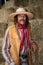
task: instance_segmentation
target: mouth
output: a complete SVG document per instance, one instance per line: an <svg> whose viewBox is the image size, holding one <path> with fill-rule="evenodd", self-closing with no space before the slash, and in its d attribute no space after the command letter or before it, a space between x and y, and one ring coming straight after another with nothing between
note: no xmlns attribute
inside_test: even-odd
<svg viewBox="0 0 43 65"><path fill-rule="evenodd" d="M26 21L23 19L21 20L19 21Z"/></svg>

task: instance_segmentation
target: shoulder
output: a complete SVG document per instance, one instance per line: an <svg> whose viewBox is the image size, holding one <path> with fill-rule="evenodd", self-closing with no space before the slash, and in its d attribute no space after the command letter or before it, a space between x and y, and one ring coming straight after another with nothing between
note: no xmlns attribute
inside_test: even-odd
<svg viewBox="0 0 43 65"><path fill-rule="evenodd" d="M11 25L7 28L12 29L17 27L13 24L14 25Z"/></svg>
<svg viewBox="0 0 43 65"><path fill-rule="evenodd" d="M5 32L5 35L7 35L9 31L9 27L8 27Z"/></svg>

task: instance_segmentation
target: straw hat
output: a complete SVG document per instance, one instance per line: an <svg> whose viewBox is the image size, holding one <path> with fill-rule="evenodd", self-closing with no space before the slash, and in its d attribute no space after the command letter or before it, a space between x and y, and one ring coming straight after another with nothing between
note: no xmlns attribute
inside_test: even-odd
<svg viewBox="0 0 43 65"><path fill-rule="evenodd" d="M23 14L27 15L29 19L33 18L33 14L31 12L27 12L24 8L19 8L16 10L17 11L11 14L10 15L10 19L13 20L14 20L14 17L19 14Z"/></svg>

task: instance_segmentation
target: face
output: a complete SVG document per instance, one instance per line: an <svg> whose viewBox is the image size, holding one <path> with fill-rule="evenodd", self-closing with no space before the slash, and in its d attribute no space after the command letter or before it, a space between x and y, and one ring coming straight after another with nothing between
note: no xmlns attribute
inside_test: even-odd
<svg viewBox="0 0 43 65"><path fill-rule="evenodd" d="M32 47L34 51L34 53L37 49L37 45L34 43L32 43Z"/></svg>
<svg viewBox="0 0 43 65"><path fill-rule="evenodd" d="M26 15L22 14L19 14L18 17L18 23L23 24L25 24L26 19Z"/></svg>

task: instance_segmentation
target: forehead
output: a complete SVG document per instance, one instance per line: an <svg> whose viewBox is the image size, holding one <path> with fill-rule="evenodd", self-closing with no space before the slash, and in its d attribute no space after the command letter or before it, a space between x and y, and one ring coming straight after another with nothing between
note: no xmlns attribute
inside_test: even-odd
<svg viewBox="0 0 43 65"><path fill-rule="evenodd" d="M37 45L37 43L35 42L33 42L32 45Z"/></svg>
<svg viewBox="0 0 43 65"><path fill-rule="evenodd" d="M18 16L27 16L24 14L18 14Z"/></svg>

